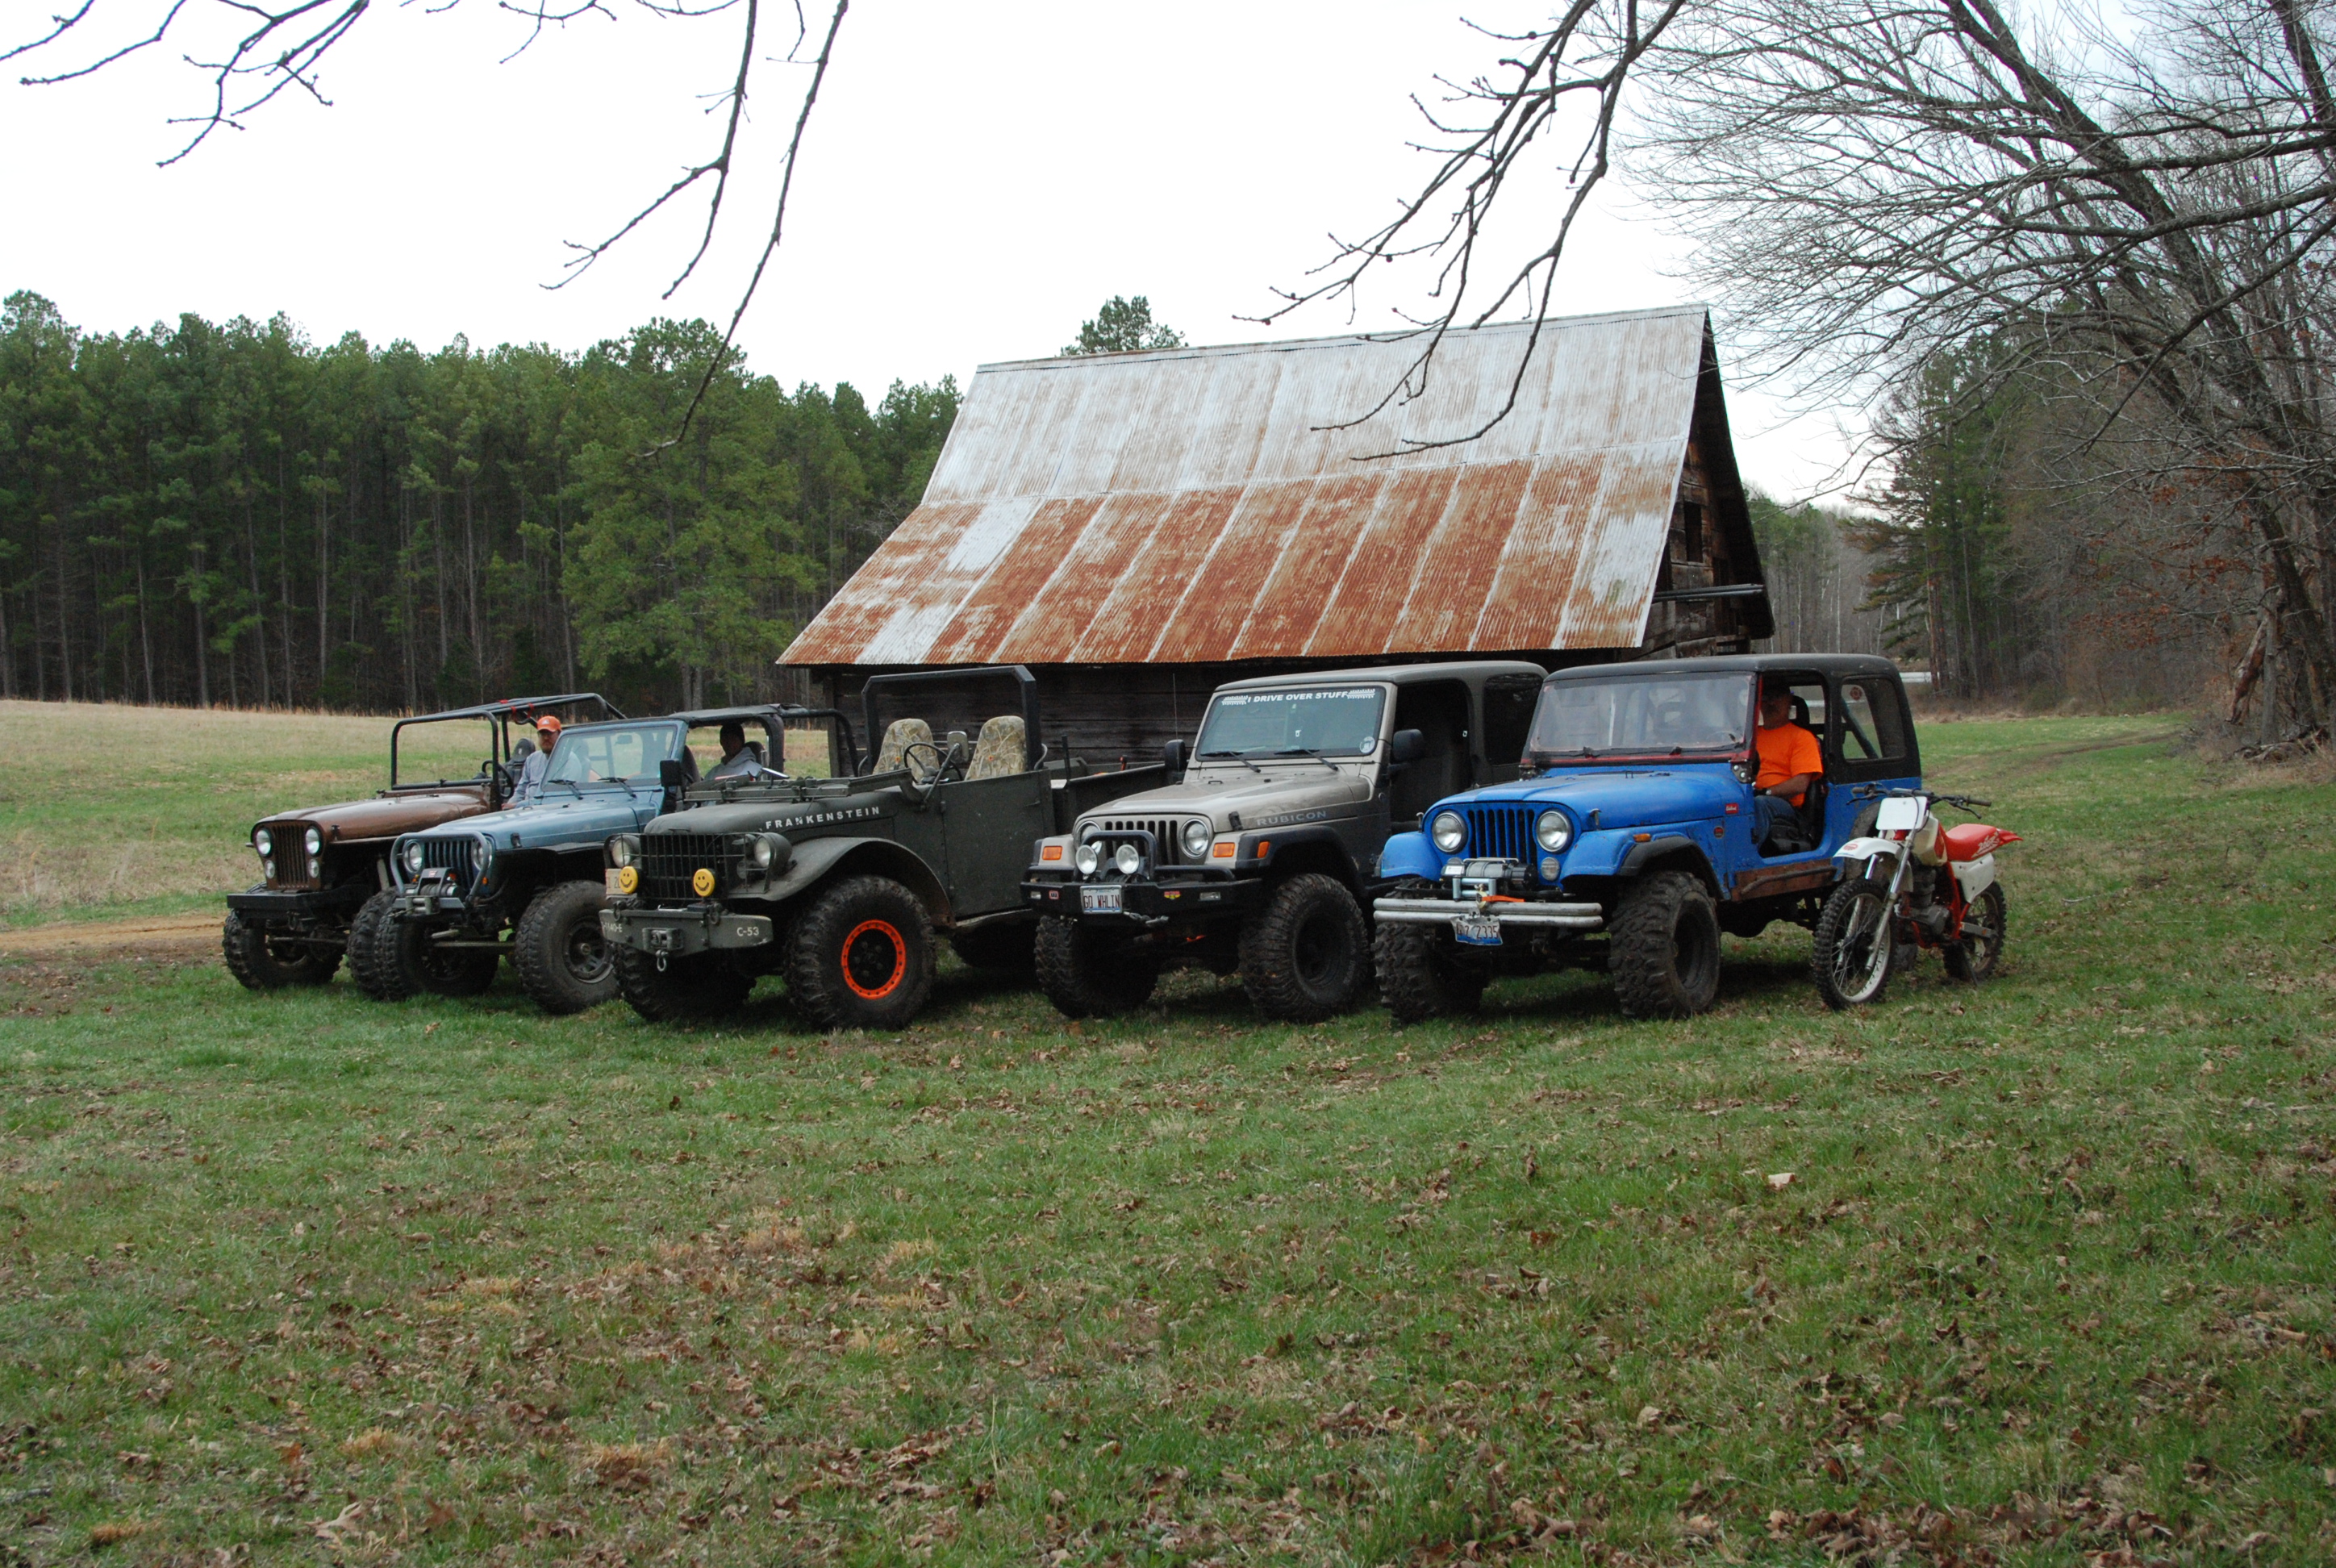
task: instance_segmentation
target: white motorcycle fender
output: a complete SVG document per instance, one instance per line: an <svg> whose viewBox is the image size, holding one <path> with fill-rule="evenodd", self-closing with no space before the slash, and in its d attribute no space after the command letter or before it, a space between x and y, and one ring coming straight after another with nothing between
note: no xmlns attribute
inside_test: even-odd
<svg viewBox="0 0 2336 1568"><path fill-rule="evenodd" d="M1997 881L1997 871L1994 856L1989 855L1971 861L1955 862L1953 868L1962 898L1966 903L1976 901L1982 892Z"/></svg>
<svg viewBox="0 0 2336 1568"><path fill-rule="evenodd" d="M1897 841L1881 837L1866 836L1847 840L1834 852L1835 861L1864 862L1888 856L1894 858L1898 846Z"/></svg>

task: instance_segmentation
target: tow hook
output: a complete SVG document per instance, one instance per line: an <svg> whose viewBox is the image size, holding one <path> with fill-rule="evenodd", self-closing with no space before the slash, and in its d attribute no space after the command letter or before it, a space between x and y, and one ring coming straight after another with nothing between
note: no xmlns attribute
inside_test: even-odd
<svg viewBox="0 0 2336 1568"><path fill-rule="evenodd" d="M657 972L662 973L666 972L667 966L667 955L662 951L656 955L656 969Z"/></svg>

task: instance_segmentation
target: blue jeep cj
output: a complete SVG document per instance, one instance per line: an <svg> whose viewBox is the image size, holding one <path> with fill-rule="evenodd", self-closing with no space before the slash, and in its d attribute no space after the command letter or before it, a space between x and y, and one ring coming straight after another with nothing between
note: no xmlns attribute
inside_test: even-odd
<svg viewBox="0 0 2336 1568"><path fill-rule="evenodd" d="M1380 874L1404 880L1376 903L1375 956L1381 995L1400 1022L1473 1008L1491 979L1570 966L1607 968L1629 1017L1688 1017L1709 1008L1718 989L1720 931L1750 938L1778 920L1813 928L1835 876L1835 849L1861 832L1883 791L1921 785L1920 755L1896 668L1880 657L1798 653L1582 667L1553 673L1543 683L1517 781L1448 797L1427 812L1423 830L1387 841ZM1815 739L1823 770L1791 810L1772 803L1767 836L1755 784L1761 776L1759 699L1764 687ZM1765 733L1771 750L1808 744L1776 728Z"/></svg>

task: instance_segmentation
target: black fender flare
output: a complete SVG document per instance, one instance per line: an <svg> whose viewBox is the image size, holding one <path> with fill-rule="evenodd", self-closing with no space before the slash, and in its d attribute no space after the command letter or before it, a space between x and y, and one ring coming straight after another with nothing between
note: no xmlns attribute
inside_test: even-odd
<svg viewBox="0 0 2336 1568"><path fill-rule="evenodd" d="M809 891L813 885L837 875L876 874L899 881L916 896L937 928L946 929L954 924L953 910L944 885L921 858L893 840L864 837L833 837L810 840L794 845L786 872L767 889L739 891L739 897L790 901Z"/></svg>
<svg viewBox="0 0 2336 1568"><path fill-rule="evenodd" d="M1701 847L1685 835L1669 834L1635 844L1618 865L1615 874L1617 881L1628 881L1658 865L1681 862L1703 881L1715 899L1726 901L1716 874Z"/></svg>
<svg viewBox="0 0 2336 1568"><path fill-rule="evenodd" d="M1287 864L1283 857L1296 851L1298 857L1311 862L1323 859L1316 846L1328 846L1338 879L1360 897L1361 880L1352 854L1334 827L1325 823L1308 823L1283 829L1245 829L1247 839L1267 842L1268 852L1261 865L1270 872Z"/></svg>

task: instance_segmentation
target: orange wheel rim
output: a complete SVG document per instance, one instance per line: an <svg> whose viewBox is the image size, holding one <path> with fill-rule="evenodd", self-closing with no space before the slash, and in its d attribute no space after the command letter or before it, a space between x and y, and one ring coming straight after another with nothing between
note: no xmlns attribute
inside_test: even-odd
<svg viewBox="0 0 2336 1568"><path fill-rule="evenodd" d="M868 920L856 926L845 938L841 950L841 969L847 987L858 997L871 1000L881 999L893 992L904 979L907 969L906 943L898 929L886 920ZM862 973L884 968L881 959L863 967L853 960L861 953L862 938L879 938L890 947L891 965L879 982L863 984Z"/></svg>

